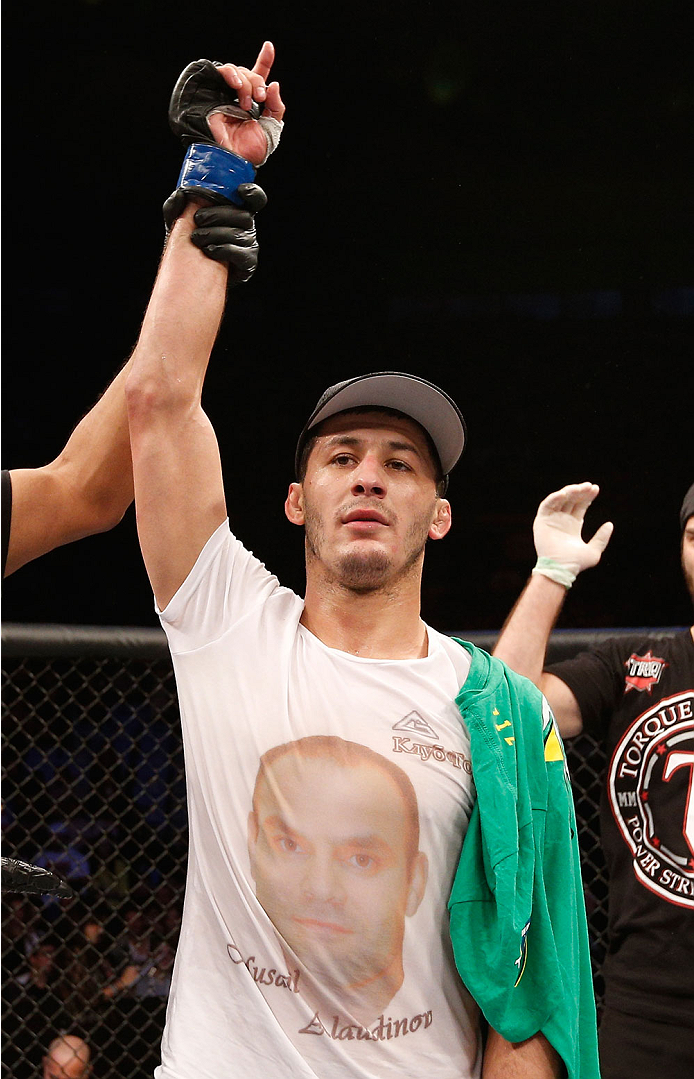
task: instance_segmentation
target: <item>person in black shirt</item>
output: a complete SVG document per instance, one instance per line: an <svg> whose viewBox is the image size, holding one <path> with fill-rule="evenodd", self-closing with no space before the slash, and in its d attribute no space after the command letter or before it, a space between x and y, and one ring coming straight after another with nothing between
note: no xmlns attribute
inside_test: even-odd
<svg viewBox="0 0 694 1079"><path fill-rule="evenodd" d="M672 1079L690 1079L694 1072L694 748L694 626L672 636L650 632L615 637L590 650L542 670L548 638L572 582L580 571L597 563L610 537L613 525L603 525L588 543L580 538L584 515L599 491L594 484L570 485L548 496L540 505L533 528L539 563L503 629L494 653L515 670L531 678L547 697L564 737L586 731L603 742L608 762L602 796L601 834L609 876L608 949L604 966L606 1005L600 1025L601 1068L604 1079L630 1079L663 1074ZM684 498L680 514L683 573L694 603L694 484Z"/></svg>

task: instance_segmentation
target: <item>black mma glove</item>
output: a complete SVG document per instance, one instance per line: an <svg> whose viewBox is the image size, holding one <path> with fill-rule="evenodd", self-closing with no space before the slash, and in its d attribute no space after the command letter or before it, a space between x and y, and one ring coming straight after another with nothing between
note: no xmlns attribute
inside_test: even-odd
<svg viewBox="0 0 694 1079"><path fill-rule="evenodd" d="M217 70L223 64L202 59L188 65L180 75L174 88L169 106L169 124L174 134L188 147L192 142L215 144L207 122L207 117L213 112L221 109L228 114L243 119L259 119L263 108L254 101L250 111L241 109L236 95Z"/></svg>
<svg viewBox="0 0 694 1079"><path fill-rule="evenodd" d="M256 173L254 167L243 158L217 145L209 129L207 118L212 112L221 111L244 120L260 118L262 107L254 101L249 112L240 108L237 97L217 70L222 64L205 60L198 60L188 65L178 78L169 103L169 121L171 129L189 149L180 175L178 188L165 202L163 210L167 232L182 212L190 195L203 196L215 205L196 211L195 220L198 227L191 235L192 240L208 257L230 264L229 284L233 285L247 281L257 268L258 248L253 215L268 203L263 189L251 182Z"/></svg>
<svg viewBox="0 0 694 1079"><path fill-rule="evenodd" d="M254 214L266 205L267 198L262 188L255 184L241 184L237 192L244 202L244 209L228 204L220 204L198 209L194 217L197 228L191 234L191 241L209 257L229 265L229 287L248 281L257 267L259 245L256 236ZM182 211L188 201L185 192L176 191L165 201L163 209L165 222L168 230Z"/></svg>
<svg viewBox="0 0 694 1079"><path fill-rule="evenodd" d="M262 109L255 101L249 111L241 109L236 95L228 86L218 70L220 63L200 59L188 65L178 78L171 97L168 112L170 127L188 149L179 178L177 190L174 195L184 196L167 200L165 218L168 228L173 219L182 212L186 194L202 196L214 203L233 203L244 209L245 202L238 194L238 186L253 182L256 168L247 160L217 144L208 126L208 117L214 112L221 112L245 120L259 120ZM262 122L268 144L268 154L275 143L267 133L267 126L278 122L267 119Z"/></svg>

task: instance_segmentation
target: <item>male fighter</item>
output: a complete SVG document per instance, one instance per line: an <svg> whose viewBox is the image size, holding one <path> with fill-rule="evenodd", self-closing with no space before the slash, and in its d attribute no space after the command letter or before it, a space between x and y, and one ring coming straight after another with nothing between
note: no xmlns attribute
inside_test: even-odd
<svg viewBox="0 0 694 1079"><path fill-rule="evenodd" d="M239 159L259 166L269 147L260 120L209 108L207 142L191 151L185 171L189 203L174 224L126 382L138 527L143 556L174 660L184 735L189 802L190 854L185 906L158 1079L220 1079L229 1075L335 1079L429 1074L440 1079L535 1079L562 1074L562 1064L537 1024L515 1045L491 1030L483 1047L478 1009L456 972L448 931L447 903L475 798L470 765L470 737L454 699L474 668L491 663L424 624L419 613L425 542L444 539L452 524L446 481L463 448L465 428L458 408L444 392L418 376L390 372L359 376L327 390L299 437L295 475L284 506L288 520L305 531L306 599L283 587L230 531L216 436L200 404L204 377L224 305L227 269L204 259L189 241L196 195L210 181L231 193ZM280 123L285 112L277 82L267 83L275 51L266 41L252 69L226 64L217 72L247 110L261 102L266 121ZM405 773L416 794L418 837L413 859L406 855L393 824L404 809L400 789L373 764L380 756ZM379 891L387 890L409 920L407 933L384 931ZM272 401L258 401L258 439L273 441ZM349 741L352 783L323 751ZM505 977L509 1002L521 977L513 955ZM230 511L241 527L252 506L241 505L230 487ZM531 686L534 707L527 721L541 735L541 698ZM238 468L256 468L252 447L239 446ZM554 983L540 994L544 1015L554 1012ZM549 759L563 784L563 758L551 745ZM305 982L319 982L327 1006L305 990ZM239 402L243 401L243 356L237 356ZM210 134L230 157L209 151ZM488 700L481 682L476 697Z"/></svg>

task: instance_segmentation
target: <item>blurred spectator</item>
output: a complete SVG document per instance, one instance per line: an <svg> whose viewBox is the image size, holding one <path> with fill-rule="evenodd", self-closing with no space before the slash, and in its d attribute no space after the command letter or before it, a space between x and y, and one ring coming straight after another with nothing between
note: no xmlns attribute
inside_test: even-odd
<svg viewBox="0 0 694 1079"><path fill-rule="evenodd" d="M137 1071L128 1070L128 1079L148 1079L159 1062L159 1046L164 1023L175 951L174 944L160 936L161 919L167 913L153 908L153 898L147 890L138 888L122 912L124 928L113 949L115 977L104 991L104 997L109 1001L108 1022L112 1030L118 1030L118 1043L126 1047L129 1058L138 1062ZM100 1033L101 1055L107 1053L103 1027ZM113 1075L122 1078L114 1061Z"/></svg>
<svg viewBox="0 0 694 1079"><path fill-rule="evenodd" d="M66 1034L55 1037L48 1047L47 1053L43 1060L43 1079L86 1079L91 1073L91 1055L89 1046L85 1040L75 1035Z"/></svg>
<svg viewBox="0 0 694 1079"><path fill-rule="evenodd" d="M133 989L136 997L166 999L170 991L172 969L175 956L175 950L166 940L153 938L153 946L147 961L139 970Z"/></svg>
<svg viewBox="0 0 694 1079"><path fill-rule="evenodd" d="M152 932L151 915L147 909L151 903L149 893L139 890L131 899L122 912L124 927L114 944L113 955L114 972L116 976L106 991L108 998L126 992L134 996L134 987L139 978L148 971L153 964L152 950Z"/></svg>
<svg viewBox="0 0 694 1079"><path fill-rule="evenodd" d="M27 956L30 946L27 905L26 897L10 894L3 898L6 905L2 926L2 962L3 982L9 978L16 977L25 969Z"/></svg>
<svg viewBox="0 0 694 1079"><path fill-rule="evenodd" d="M41 1002L54 996L58 978L62 944L59 938L51 933L47 933L30 947L28 951L26 969L16 977L16 983L23 988L24 994L32 997Z"/></svg>
<svg viewBox="0 0 694 1079"><path fill-rule="evenodd" d="M62 999L62 990L65 966L65 952L59 937L47 932L31 949L26 961L25 970L3 986L3 1002L5 1013L3 1017L3 1063L12 1079L33 1079L39 1067L42 1050L56 1033L69 1028L71 1024Z"/></svg>
<svg viewBox="0 0 694 1079"><path fill-rule="evenodd" d="M66 961L63 985L61 992L65 1007L75 1023L86 1029L91 1029L101 1021L106 1008L105 990L113 982L115 974L114 969L113 943L105 928L112 915L107 905L99 900L92 907L81 900L71 905L56 929L69 944L69 956Z"/></svg>

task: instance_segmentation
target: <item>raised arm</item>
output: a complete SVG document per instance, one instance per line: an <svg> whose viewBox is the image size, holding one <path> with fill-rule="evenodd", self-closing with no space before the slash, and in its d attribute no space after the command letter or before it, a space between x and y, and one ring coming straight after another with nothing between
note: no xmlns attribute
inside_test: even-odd
<svg viewBox="0 0 694 1079"><path fill-rule="evenodd" d="M77 426L60 454L46 466L10 470L9 476L10 500L6 506L3 476L3 555L8 548L3 573L6 577L31 560L63 544L112 528L119 522L133 498L133 479L125 386L134 361L134 356L115 378L99 400ZM200 250L183 261L174 254L180 241L172 239L170 247L175 271L167 260L157 287L157 311L163 303L172 302L179 287L193 302L194 284L189 287L180 279L193 271L206 280L226 281L228 266L233 284L249 280L257 261L252 214L266 203L263 191L254 185L245 185L241 209L228 205L201 203L192 225L190 210L179 228ZM274 53L271 43L265 43L252 71L227 65L220 69L229 100L239 99L235 117L224 110L208 118L202 111L196 118L201 141L215 142L258 164L276 143L283 109L277 84L265 88ZM190 200L180 189L165 203L165 220L170 227ZM207 327L220 321L223 296L217 289L218 311L214 301L199 308L199 320ZM267 103L261 123L248 123L239 118L239 110L251 108L253 98ZM149 348L159 340L151 319L146 318L141 344ZM185 134L186 108L191 104L190 95L181 99L181 135ZM198 335L193 321L184 319L187 333ZM235 113L223 101L220 108ZM210 111L215 101L207 101Z"/></svg>
<svg viewBox="0 0 694 1079"><path fill-rule="evenodd" d="M597 564L611 536L613 527L610 522L603 523L589 542L582 540L581 534L585 513L599 492L598 485L584 483L567 486L545 498L539 507L533 527L538 562L529 581L506 621L493 654L505 661L512 669L533 681L546 696L563 736L569 737L579 733L582 726L581 714L574 694L561 679L543 670L548 640L567 595L567 590L581 571Z"/></svg>
<svg viewBox="0 0 694 1079"><path fill-rule="evenodd" d="M227 267L208 259L190 241L197 199L189 198L187 207L173 224L127 378L126 391L132 452L138 530L145 563L159 608L164 608L188 574L205 543L227 514L216 435L201 405L203 381L223 311L227 284ZM265 105L265 116L280 121L284 112L277 83L266 84L275 53L270 43L265 43L252 70L226 65L218 69L229 86L237 93L241 107L248 108L252 99ZM265 159L268 142L258 121L223 112L209 116L209 127L218 144L256 165Z"/></svg>
<svg viewBox="0 0 694 1079"><path fill-rule="evenodd" d="M61 545L112 528L120 521L133 498L133 485L124 386L129 367L129 363L115 378L99 400L77 426L59 455L46 466L11 470L12 506L8 552L4 575L8 576L27 562Z"/></svg>

